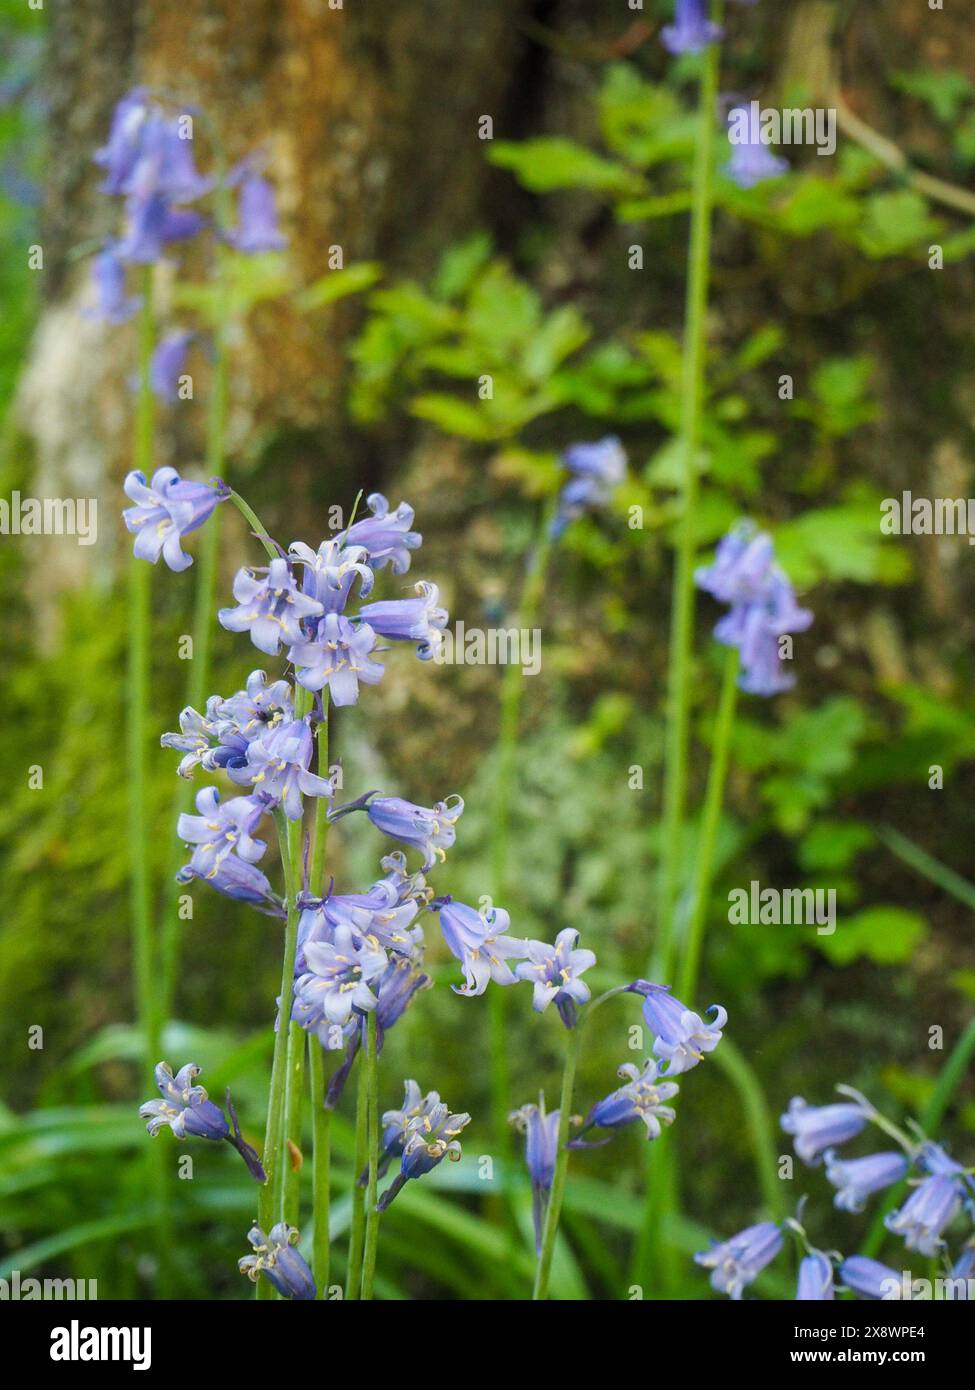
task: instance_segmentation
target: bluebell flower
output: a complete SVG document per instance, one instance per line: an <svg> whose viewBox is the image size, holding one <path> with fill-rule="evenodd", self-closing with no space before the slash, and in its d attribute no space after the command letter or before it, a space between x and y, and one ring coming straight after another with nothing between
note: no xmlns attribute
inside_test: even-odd
<svg viewBox="0 0 975 1390"><path fill-rule="evenodd" d="M451 1114L446 1105L441 1102L429 1112L413 1118L407 1124L403 1143L400 1172L379 1199L376 1210L384 1211L393 1201L407 1181L421 1178L446 1158L457 1162L463 1154L458 1136L471 1121L468 1113Z"/></svg>
<svg viewBox="0 0 975 1390"><path fill-rule="evenodd" d="M182 710L179 717L180 733L168 732L161 736L159 745L184 753L176 772L182 777L190 778L197 767L202 766L210 771L213 765L210 760L219 740L217 710L220 703L220 696L210 696L207 702L206 712L202 713L189 706Z"/></svg>
<svg viewBox="0 0 975 1390"><path fill-rule="evenodd" d="M149 108L139 127L135 157L126 176L119 181L118 192L140 200L160 196L172 204L182 204L195 201L210 192L214 185L213 179L200 174L195 165L193 153L193 141L189 125L183 130L178 116L167 115L159 106Z"/></svg>
<svg viewBox="0 0 975 1390"><path fill-rule="evenodd" d="M204 1087L193 1084L201 1069L193 1063L186 1064L174 1075L168 1063L162 1062L155 1067L154 1074L162 1099L149 1101L140 1106L139 1114L146 1122L147 1131L154 1137L167 1125L178 1139L191 1137L220 1141L230 1138L230 1128L222 1109L208 1098L208 1094Z"/></svg>
<svg viewBox="0 0 975 1390"><path fill-rule="evenodd" d="M182 867L176 876L176 881L185 885L196 879L201 879L211 888L225 896L251 905L267 915L284 918L286 913L283 901L272 889L267 877L260 869L231 853L222 859L215 874L200 875L191 863Z"/></svg>
<svg viewBox="0 0 975 1390"><path fill-rule="evenodd" d="M420 580L414 587L420 597L414 599L379 601L362 605L358 617L381 636L390 639L417 642L417 656L422 660L431 660L443 641L443 630L448 620L448 612L439 606L439 590L435 584Z"/></svg>
<svg viewBox="0 0 975 1390"><path fill-rule="evenodd" d="M144 87L139 87L126 94L117 104L112 115L108 142L93 155L95 163L105 169L105 178L100 191L117 195L128 191L129 183L142 149L143 132L150 113L148 90Z"/></svg>
<svg viewBox="0 0 975 1390"><path fill-rule="evenodd" d="M750 110L746 113L739 107L729 112L729 124L741 124L740 115L747 114L748 124L748 138L744 142L734 139L729 129L730 159L723 169L728 177L740 187L747 190L766 180L780 176L789 171L788 161L781 157L774 155L762 138L760 130L756 128Z"/></svg>
<svg viewBox="0 0 975 1390"><path fill-rule="evenodd" d="M844 1285L862 1297L873 1300L897 1300L903 1298L903 1277L890 1267L870 1258L862 1256L852 1256L843 1261L839 1270L840 1279Z"/></svg>
<svg viewBox="0 0 975 1390"><path fill-rule="evenodd" d="M801 1260L798 1273L796 1297L796 1301L835 1301L834 1272L832 1262L822 1251L812 1251Z"/></svg>
<svg viewBox="0 0 975 1390"><path fill-rule="evenodd" d="M245 689L226 699L215 695L208 698L204 714L186 706L179 716L180 732L162 734L160 741L162 747L174 749L185 754L178 767L179 776L190 777L198 765L211 772L221 768L245 766L248 745L266 730L294 719L291 686L282 679L268 684L266 673L258 670L251 673Z"/></svg>
<svg viewBox="0 0 975 1390"><path fill-rule="evenodd" d="M906 1248L927 1256L937 1256L946 1244L942 1234L960 1210L962 1202L962 1189L956 1177L945 1172L923 1179L899 1209L886 1215L885 1224L889 1231L904 1238Z"/></svg>
<svg viewBox="0 0 975 1390"><path fill-rule="evenodd" d="M127 292L126 271L114 245L109 245L93 257L91 268L96 300L95 304L85 311L85 316L114 324L121 324L131 319L141 305L141 296L131 295Z"/></svg>
<svg viewBox="0 0 975 1390"><path fill-rule="evenodd" d="M364 546L344 544L343 539L339 537L323 540L316 552L303 542L293 542L289 548L289 554L295 563L301 565L304 571L303 588L305 593L318 600L325 614L344 612L355 579L359 578L359 598L366 598L374 586L374 573L368 562L369 554Z"/></svg>
<svg viewBox="0 0 975 1390"><path fill-rule="evenodd" d="M334 791L331 780L309 772L314 750L314 742L307 718L269 726L248 744L243 764L227 763L227 771L232 780L241 785L252 785L261 798L273 805L280 805L289 820L301 820L303 809L302 796L331 798Z"/></svg>
<svg viewBox="0 0 975 1390"><path fill-rule="evenodd" d="M733 1300L740 1300L744 1289L780 1252L783 1242L780 1226L773 1222L767 1221L746 1228L726 1241L713 1244L709 1251L697 1253L694 1257L697 1264L711 1271L710 1286L717 1292L727 1293Z"/></svg>
<svg viewBox="0 0 975 1390"><path fill-rule="evenodd" d="M464 996L478 996L483 994L492 980L499 985L516 984L518 978L507 963L510 959L525 960L527 952L527 942L509 937L506 933L510 924L510 914L500 908L481 912L448 896L434 900L430 909L438 912L442 933L450 951L461 963L465 976L464 986L452 986L453 991Z"/></svg>
<svg viewBox="0 0 975 1390"><path fill-rule="evenodd" d="M779 1119L783 1130L794 1137L795 1151L802 1161L813 1166L817 1165L824 1152L859 1135L871 1116L862 1104L845 1102L816 1107L810 1105L801 1097L794 1097L790 1102L788 1110Z"/></svg>
<svg viewBox="0 0 975 1390"><path fill-rule="evenodd" d="M320 691L327 683L332 704L340 707L356 704L359 693L359 683L376 684L382 679L385 667L369 658L376 645L376 632L366 623L355 626L345 617L335 613L326 613L319 625L316 638L294 644L288 652L288 660L296 667L296 681L309 691Z"/></svg>
<svg viewBox="0 0 975 1390"><path fill-rule="evenodd" d="M190 862L197 875L207 879L214 878L224 859L233 851L246 863L257 863L266 851L266 842L253 838L253 832L266 812L267 804L253 797L236 797L222 803L216 788L209 786L201 790L196 797L197 815L180 814L177 824L177 833L180 839L195 846Z"/></svg>
<svg viewBox="0 0 975 1390"><path fill-rule="evenodd" d="M739 648L742 670L737 684L747 692L768 697L791 688L795 680L787 673L780 652L780 637L806 630L814 619L810 611L799 607L788 578L774 560L772 539L747 522L737 524L718 545L713 563L696 570L695 583L731 608L714 628L714 637L721 643Z"/></svg>
<svg viewBox="0 0 975 1390"><path fill-rule="evenodd" d="M969 1241L964 1248L952 1268L951 1279L955 1282L949 1296L956 1301L970 1301L970 1291L971 1282L975 1273L975 1242Z"/></svg>
<svg viewBox="0 0 975 1390"><path fill-rule="evenodd" d="M238 1263L239 1270L255 1283L263 1273L283 1297L292 1300L314 1300L317 1292L313 1276L306 1262L296 1248L299 1238L299 1231L282 1221L273 1226L268 1236L256 1224L247 1235L255 1253L241 1258Z"/></svg>
<svg viewBox="0 0 975 1390"><path fill-rule="evenodd" d="M525 1159L531 1179L536 1256L541 1254L543 1225L548 1196L552 1186L558 1151L560 1110L546 1113L544 1093L540 1093L538 1105L527 1104L512 1112L508 1119L525 1135Z"/></svg>
<svg viewBox="0 0 975 1390"><path fill-rule="evenodd" d="M407 874L404 855L398 852L383 858L382 865L388 872L363 894L336 894L331 892L319 899L302 893L297 900L300 908L296 960L296 975L304 970L304 945L310 941L333 940L336 927L346 924L359 939L372 938L387 951L412 959L416 957L423 943L422 927L411 927L427 892L422 874Z"/></svg>
<svg viewBox="0 0 975 1390"><path fill-rule="evenodd" d="M193 335L187 331L180 330L167 335L160 339L153 353L149 372L151 388L158 399L165 404L175 403L178 399L180 379L184 372L188 351Z"/></svg>
<svg viewBox="0 0 975 1390"><path fill-rule="evenodd" d="M698 53L719 40L724 32L720 26L708 20L706 0L676 0L674 22L661 30L661 41L671 54Z"/></svg>
<svg viewBox="0 0 975 1390"><path fill-rule="evenodd" d="M378 1001L375 1010L377 1029L377 1055L382 1049L386 1031L397 1023L417 993L432 986L432 978L421 969L421 959L419 951L408 957L394 955L383 973L376 979L375 986ZM364 1042L364 1016L358 1014L359 1022L357 1027L355 1017L346 1028L347 1042L343 1061L332 1074L326 1090L325 1107L333 1110L341 1098L347 1080L357 1056ZM320 1027L317 1033L324 1046L328 1046L328 1031Z"/></svg>
<svg viewBox="0 0 975 1390"><path fill-rule="evenodd" d="M424 856L424 871L430 870L437 861L443 862L446 857L445 851L454 845L456 837L455 826L464 809L463 798L453 795L431 808L424 808L397 797L376 797L365 807L368 817L375 827L388 836L421 851Z"/></svg>
<svg viewBox="0 0 975 1390"><path fill-rule="evenodd" d="M292 1016L305 1030L316 1031L329 1023L341 1026L348 1023L354 1008L364 1013L376 1009L378 999L371 986L383 975L389 963L386 953L375 941L365 940L357 943L349 926L341 925L335 929L333 941L306 942L304 949L306 972L296 981Z"/></svg>
<svg viewBox="0 0 975 1390"><path fill-rule="evenodd" d="M836 1208L854 1213L862 1211L866 1197L902 1180L909 1170L909 1160L899 1151L887 1151L856 1159L841 1159L832 1148L825 1150L826 1178L838 1190L833 1202Z"/></svg>
<svg viewBox="0 0 975 1390"><path fill-rule="evenodd" d="M557 509L550 528L553 539L558 539L570 523L589 509L604 506L609 500L613 491L626 477L626 456L618 437L608 436L599 441L572 445L562 454L562 462L572 476L561 490Z"/></svg>
<svg viewBox="0 0 975 1390"><path fill-rule="evenodd" d="M516 967L515 974L518 980L527 980L533 983L533 1007L536 1012L543 1012L554 1001L564 1025L568 1028L574 1027L578 1005L584 1004L590 999L590 989L580 976L596 962L595 954L589 949L576 949L580 934L575 928L564 928L557 936L554 945L538 941L526 941L524 945L527 958Z"/></svg>
<svg viewBox="0 0 975 1390"><path fill-rule="evenodd" d="M216 506L230 495L230 489L218 480L205 484L183 480L174 468L164 467L155 471L148 485L142 472L135 470L127 475L123 485L125 493L136 505L123 511L123 519L129 532L135 534L134 555L156 564L161 554L170 569L179 572L192 565L192 559L182 551L181 539L204 524Z"/></svg>
<svg viewBox="0 0 975 1390"><path fill-rule="evenodd" d="M276 655L281 643L291 646L306 640L301 624L305 620L319 617L325 612L321 603L299 590L288 562L282 558L276 558L264 569L241 568L235 578L232 592L238 607L218 610L218 618L222 626L233 632L249 632L254 646L270 655Z"/></svg>
<svg viewBox="0 0 975 1390"><path fill-rule="evenodd" d="M274 192L270 183L261 175L249 172L240 182L238 192L238 225L229 235L228 240L240 253L251 254L281 250L287 243L279 228Z"/></svg>
<svg viewBox="0 0 975 1390"><path fill-rule="evenodd" d="M175 209L163 194L154 192L146 196L127 198L124 232L116 247L117 255L124 261L145 265L159 261L170 244L190 239L200 231L204 224L200 214L190 209Z"/></svg>
<svg viewBox="0 0 975 1390"><path fill-rule="evenodd" d="M393 1159L401 1158L411 1122L428 1118L437 1111L441 1104L440 1097L436 1090L423 1095L416 1080L408 1079L404 1082L404 1101L401 1109L391 1109L382 1114L381 1150L378 1168L378 1178L384 1177ZM359 1178L360 1185L365 1185L363 1179L368 1177L368 1170Z"/></svg>
<svg viewBox="0 0 975 1390"><path fill-rule="evenodd" d="M343 544L364 548L374 569L379 569L388 565L394 574L404 574L410 567L412 550L419 548L423 537L411 529L414 518L414 509L403 501L391 512L386 497L379 493L373 493L366 499L373 516L353 523L342 536Z"/></svg>
<svg viewBox="0 0 975 1390"><path fill-rule="evenodd" d="M628 987L629 991L641 995L643 999L642 1011L646 1024L654 1035L652 1049L656 1057L664 1064L667 1076L680 1074L693 1068L720 1043L728 1015L722 1006L714 1004L705 1013L714 1017L703 1018L672 995L669 987L639 979Z"/></svg>
<svg viewBox="0 0 975 1390"><path fill-rule="evenodd" d="M609 1140L587 1141L582 1137L592 1128L617 1129L639 1121L646 1126L648 1140L659 1138L663 1126L672 1124L677 1113L667 1103L679 1093L678 1083L661 1079L659 1064L655 1059L648 1059L640 1069L632 1063L622 1064L617 1073L626 1083L595 1104L590 1110L577 1137L572 1142L570 1147L582 1148L604 1143Z"/></svg>
<svg viewBox="0 0 975 1390"><path fill-rule="evenodd" d="M234 730L250 742L268 727L292 720L294 716L292 689L286 680L279 679L269 683L266 672L255 669L247 678L245 689L221 702L217 712L220 720L231 725Z"/></svg>

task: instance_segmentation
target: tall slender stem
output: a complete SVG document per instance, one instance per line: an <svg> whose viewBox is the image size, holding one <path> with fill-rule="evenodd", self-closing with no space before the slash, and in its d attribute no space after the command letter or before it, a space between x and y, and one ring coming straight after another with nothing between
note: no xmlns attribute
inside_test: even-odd
<svg viewBox="0 0 975 1390"><path fill-rule="evenodd" d="M312 1191L314 1222L313 1247L313 1269L320 1299L327 1296L330 1273L331 1111L324 1106L325 1081L324 1050L316 1038L309 1036L309 1070L312 1113L313 1158ZM327 817L328 807L326 798L317 798L315 809L310 875L311 892L323 895L329 823ZM323 692L323 700L326 704L325 715L317 730L317 774L326 777L329 765L329 726L328 687Z"/></svg>
<svg viewBox="0 0 975 1390"><path fill-rule="evenodd" d="M714 863L715 843L723 805L731 739L737 702L738 648L730 647L726 655L722 685L712 747L711 761L698 841L691 913L678 982L677 995L693 1009L701 958Z"/></svg>
<svg viewBox="0 0 975 1390"><path fill-rule="evenodd" d="M357 1086L356 1114L351 1223L345 1295L346 1300L358 1300L360 1295L362 1270L365 1192L357 1180L367 1162L368 1146L367 1122L368 1110L368 1082L367 1069L360 1063Z"/></svg>
<svg viewBox="0 0 975 1390"><path fill-rule="evenodd" d="M127 734L128 750L129 814L128 834L131 851L131 909L135 995L143 1042L145 1067L149 1080L159 1060L159 1012L154 995L155 972L151 922L150 857L148 833L146 716L149 690L150 586L151 569L147 563L136 558L129 566L129 625ZM155 329L154 320L152 268L146 266L139 326L138 359L138 390L135 421L134 466L148 476L152 470L155 410L150 374Z"/></svg>
<svg viewBox="0 0 975 1390"><path fill-rule="evenodd" d="M703 54L693 180L689 263L686 295L680 428L679 433L683 463L682 513L673 589L669 668L668 707L660 877L659 916L651 974L655 979L667 976L672 969L675 902L681 874L681 854L685 807L690 714L691 651L694 613L694 571L697 543L698 456L704 400L706 311L709 284L716 98L719 68L719 47L714 43ZM718 19L722 8L720 0L713 8Z"/></svg>
<svg viewBox="0 0 975 1390"><path fill-rule="evenodd" d="M327 1297L330 1275L330 1252L331 1112L323 1104L325 1084L324 1051L320 1043L313 1035L309 1035L309 1076L312 1113L313 1147L312 1193L314 1219L313 1238L313 1270L319 1298Z"/></svg>
<svg viewBox="0 0 975 1390"><path fill-rule="evenodd" d="M568 1032L561 1092L556 1162L543 1231L541 1251L538 1262L533 1292L533 1301L547 1300L550 1274L565 1188L568 1160L567 1144L575 1079L581 1033L579 1023Z"/></svg>
<svg viewBox="0 0 975 1390"><path fill-rule="evenodd" d="M494 904L503 906L507 891L511 807L516 777L521 705L526 678L520 666L513 662L504 667L502 680L499 733L496 757L497 773L491 828L491 867ZM507 1119L511 1107L506 1024L507 994L503 989L488 990L489 1059L493 1142L502 1156L509 1150L510 1143ZM540 609L551 548L551 525L553 510L551 506L543 510L527 571L516 620L517 628L529 630L535 626Z"/></svg>
<svg viewBox="0 0 975 1390"><path fill-rule="evenodd" d="M291 1225L299 1225L301 1149L301 1119L304 1090L305 1033L298 1023L291 1021L294 951L292 957L292 976L286 996L282 993L281 1020L288 1020L286 1053L285 1096L280 1144L282 1149L282 1158L279 1172L281 1184L280 1217ZM290 867L289 919L292 914L292 906L302 885L303 867L303 819L287 821L287 851ZM295 694L295 715L299 720L305 717L311 705L311 694L299 684Z"/></svg>
<svg viewBox="0 0 975 1390"><path fill-rule="evenodd" d="M376 1261L380 1215L377 1209L380 1126L378 1091L378 1030L376 1014L374 1009L368 1016L366 1043L367 1051L366 1059L368 1118L368 1182L366 1200L366 1217L362 1280L362 1300L372 1299Z"/></svg>

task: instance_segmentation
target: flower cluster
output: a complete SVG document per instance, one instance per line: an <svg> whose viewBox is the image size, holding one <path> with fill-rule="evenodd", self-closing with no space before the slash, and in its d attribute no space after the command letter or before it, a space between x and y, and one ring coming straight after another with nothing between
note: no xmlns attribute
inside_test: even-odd
<svg viewBox="0 0 975 1390"><path fill-rule="evenodd" d="M921 1135L913 1139L879 1113L863 1095L849 1087L839 1086L845 1100L822 1106L809 1105L802 1097L793 1098L779 1123L792 1138L797 1156L808 1166L824 1166L827 1179L834 1188L834 1206L847 1212L861 1212L870 1197L908 1179L913 1190L883 1218L887 1231L903 1239L907 1250L926 1257L944 1259L952 1279L966 1282L975 1264L975 1184L970 1171L951 1158L943 1147ZM837 1272L842 1286L869 1300L914 1297L914 1278L866 1256L835 1257L810 1247L800 1221L789 1219L781 1226L773 1222L762 1222L694 1257L698 1263L711 1270L711 1287L739 1300L744 1289L780 1252L786 1227L798 1236L806 1252L800 1264L796 1300L833 1300ZM858 1137L870 1123L897 1141L899 1147L854 1158L840 1157L836 1148ZM952 1264L948 1256L947 1231L963 1212L970 1229Z"/></svg>
<svg viewBox="0 0 975 1390"><path fill-rule="evenodd" d="M424 1176L446 1158L455 1163L463 1155L458 1137L470 1122L471 1116L466 1113L452 1114L434 1090L423 1096L417 1081L409 1079L404 1082L404 1102L402 1108L385 1111L382 1116L382 1146L379 1162L378 1176L382 1177L395 1159L400 1160L400 1171L379 1199L376 1210L383 1211L390 1205L407 1181ZM360 1184L365 1185L366 1174L360 1178Z"/></svg>
<svg viewBox="0 0 975 1390"><path fill-rule="evenodd" d="M199 173L194 156L194 112L173 110L141 86L124 96L114 110L107 142L93 157L104 173L101 190L124 201L121 233L107 241L92 261L94 304L88 315L116 324L127 321L140 308L141 298L128 292L126 266L149 266L166 258L174 248L208 229L242 254L253 254L281 249L286 243L278 227L274 195L256 156L247 157L223 178ZM150 374L154 391L163 402L174 401L192 335L180 328L162 338L155 349ZM215 213L207 210L207 199L236 196L236 225L220 227Z"/></svg>
<svg viewBox="0 0 975 1390"><path fill-rule="evenodd" d="M714 636L719 642L739 649L742 668L738 683L745 692L769 697L791 688L795 680L784 671L781 641L786 635L806 630L813 621L812 613L799 607L787 576L775 562L773 542L767 534L758 532L751 523L741 522L719 543L713 564L698 569L695 576L697 586L728 606L730 611L715 625Z"/></svg>

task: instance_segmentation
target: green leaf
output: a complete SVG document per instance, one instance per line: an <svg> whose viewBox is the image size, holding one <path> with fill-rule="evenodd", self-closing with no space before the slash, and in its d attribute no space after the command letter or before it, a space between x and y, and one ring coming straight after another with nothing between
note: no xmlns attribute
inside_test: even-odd
<svg viewBox="0 0 975 1390"><path fill-rule="evenodd" d="M930 109L937 120L948 126L955 124L964 106L975 97L975 87L967 76L957 69L943 68L938 70L923 69L912 72L897 72L890 75L889 80L893 87L924 102Z"/></svg>
<svg viewBox="0 0 975 1390"><path fill-rule="evenodd" d="M358 262L342 269L332 270L299 293L295 299L296 306L303 312L319 310L353 294L360 293L372 286L382 277L382 266L377 262Z"/></svg>
<svg viewBox="0 0 975 1390"><path fill-rule="evenodd" d="M803 868L811 872L845 871L860 851L875 843L876 838L869 826L859 821L821 820L809 830L800 843L798 851L799 861Z"/></svg>
<svg viewBox="0 0 975 1390"><path fill-rule="evenodd" d="M519 182L531 192L548 193L560 189L577 188L635 194L643 188L641 178L621 165L606 159L574 141L558 136L543 136L520 142L494 141L488 152L489 162L514 173Z"/></svg>
<svg viewBox="0 0 975 1390"><path fill-rule="evenodd" d="M915 912L892 905L869 907L849 917L840 918L833 936L816 936L815 944L834 964L845 965L856 959L865 957L879 964L897 964L908 960L929 931L925 919Z"/></svg>
<svg viewBox="0 0 975 1390"><path fill-rule="evenodd" d="M940 224L930 216L927 203L922 195L910 189L901 189L896 191L878 193L867 198L865 204L865 219L857 237L857 243L868 256L877 259L918 251L938 234Z"/></svg>

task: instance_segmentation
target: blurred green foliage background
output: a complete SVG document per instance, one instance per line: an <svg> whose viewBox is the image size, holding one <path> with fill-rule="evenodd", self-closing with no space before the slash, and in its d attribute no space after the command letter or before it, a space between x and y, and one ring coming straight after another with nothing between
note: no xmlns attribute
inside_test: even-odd
<svg viewBox="0 0 975 1390"><path fill-rule="evenodd" d="M921 1111L946 1053L928 1048L932 1026L951 1048L975 1008L970 859L975 752L970 557L963 538L884 538L878 503L910 486L918 495L968 495L972 474L972 219L842 136L835 159L789 150L793 172L747 193L719 175L698 539L705 551L743 513L766 525L816 624L798 643L794 693L740 705L698 1007L719 999L730 1011L729 1035L761 1094L713 1059L684 1083L676 1126L682 1205L667 1231L680 1255L666 1290L688 1298L707 1294L689 1253L766 1211L760 1170L788 1147L775 1121L794 1093L823 1104L844 1080L899 1117ZM369 260L302 282L285 256L239 269L237 310L242 321L287 295L327 333L332 313L356 314L345 416L389 497L413 502L425 541L418 573L443 584L453 619L500 625L516 609L523 562L540 513L558 485L557 451L572 440L620 434L632 471L609 513L577 522L557 552L543 599L544 666L525 692L508 902L518 935L548 938L572 924L599 956L597 987L644 973L652 945L671 552L680 510L676 449L691 127L687 62L665 66L652 46L591 67L576 131L495 140L474 151L521 190L516 234L471 225L424 274ZM6 904L0 923L0 1213L4 1267L98 1278L102 1295L149 1296L159 1287L147 1229L146 1138L137 1116L139 1039L131 1024L122 710L125 633L118 600L126 546L114 516L102 513L104 544L120 563L56 586L23 541L0 539L4 738L0 744L0 865ZM529 1286L528 1190L515 1157L522 1226L510 1232L485 1194L478 1158L489 1154L485 1008L448 991L455 970L442 948L432 954L437 982L391 1035L383 1063L383 1107L397 1103L405 1074L473 1114L463 1163L406 1192L383 1223L378 1290L385 1297L525 1297ZM472 902L486 891L500 670L409 665L403 660L336 725L350 795L381 784L421 804L458 790L469 806L437 887ZM262 1131L280 942L270 921L199 891L165 1050L173 1065L196 1060L213 1095L230 1083L248 1136ZM39 304L18 249L34 240L45 143L40 35L31 18L10 7L0 88L0 230L12 252L0 259L0 403L7 413L0 495L32 490L32 454L11 407ZM642 1138L628 1130L605 1149L572 1158L556 1294L626 1298L646 1176ZM173 1194L170 1289L186 1296L242 1297L235 1265L253 1214L254 1194L230 1153L195 1152L196 1177ZM888 73L885 86L920 167L963 187L975 166L975 81L946 64ZM329 502L348 507L364 478L324 468L296 498L285 437L271 437L239 462L238 485L282 540L318 542ZM837 889L838 931L729 926L727 892L750 882ZM159 732L176 727L184 679L172 654L192 607L192 572L156 583L152 718ZM514 1100L557 1094L561 1042L556 1018L532 1016L522 990L508 998ZM720 676L711 604L701 602L697 628L692 775L698 805ZM611 1089L638 1010L608 1006L582 1062L579 1109ZM809 1191L808 1227L823 1248L855 1249L871 1218L835 1214L822 1176L802 1171L778 1193L787 1210ZM349 892L372 880L379 837L342 822L331 846L335 879ZM152 759L151 810L158 879L170 866L174 759L162 750ZM229 694L259 661L236 639L218 632L213 688ZM943 1132L960 1158L975 1152L975 1089L958 1089ZM352 1138L347 1110L337 1121L335 1236L345 1230ZM185 286L180 307L207 327L208 294ZM225 588L245 539L228 521ZM29 790L25 767L40 763L45 787ZM789 1297L781 1270L758 1287ZM44 1050L27 1049L28 1027L44 1028ZM931 244L943 247L944 270L928 268ZM476 395L482 374L494 379L493 399Z"/></svg>

